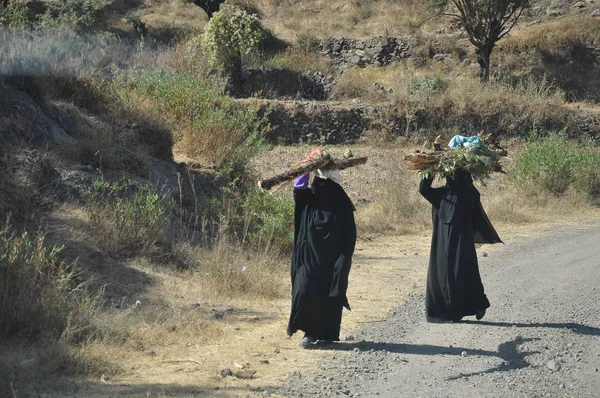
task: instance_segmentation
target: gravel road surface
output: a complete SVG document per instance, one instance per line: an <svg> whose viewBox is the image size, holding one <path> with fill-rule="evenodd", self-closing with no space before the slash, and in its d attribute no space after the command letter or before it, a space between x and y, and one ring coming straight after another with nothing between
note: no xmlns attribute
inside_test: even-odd
<svg viewBox="0 0 600 398"><path fill-rule="evenodd" d="M492 306L480 322L470 317L457 324L427 324L424 318L424 294L415 294L402 306L391 312L389 320L370 324L361 332L345 341L327 346L313 346L323 356L318 369L295 371L279 394L290 397L326 397L330 396L379 397L600 397L600 226L560 227L548 235L533 238L513 239L505 245L485 246L478 250L482 279ZM418 257L409 261L420 261L427 267L427 258Z"/></svg>

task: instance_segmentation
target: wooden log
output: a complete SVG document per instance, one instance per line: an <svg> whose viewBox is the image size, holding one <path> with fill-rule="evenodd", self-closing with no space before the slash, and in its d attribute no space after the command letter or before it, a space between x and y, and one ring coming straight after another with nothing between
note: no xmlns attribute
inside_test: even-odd
<svg viewBox="0 0 600 398"><path fill-rule="evenodd" d="M368 157L357 157L355 158L338 159L324 158L316 159L316 160L302 164L289 170L258 182L258 185L260 189L267 191L277 186L302 175L307 174L318 169L327 170L341 170L367 163Z"/></svg>
<svg viewBox="0 0 600 398"><path fill-rule="evenodd" d="M354 158L335 159L328 164L319 168L325 170L342 170L348 168L357 166L366 163L368 159L367 157L358 157Z"/></svg>
<svg viewBox="0 0 600 398"><path fill-rule="evenodd" d="M330 158L323 159L322 158L309 162L308 162L292 169L263 180L258 181L258 187L263 190L268 191L274 187L293 179L299 176L303 175L320 168L331 162Z"/></svg>

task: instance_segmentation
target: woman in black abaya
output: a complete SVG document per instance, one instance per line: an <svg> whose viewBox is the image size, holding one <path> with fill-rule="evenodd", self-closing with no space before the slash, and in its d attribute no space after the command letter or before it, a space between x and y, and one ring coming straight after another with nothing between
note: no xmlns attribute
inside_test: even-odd
<svg viewBox="0 0 600 398"><path fill-rule="evenodd" d="M490 304L485 294L479 271L475 247L475 243L502 243L484 211L480 201L480 194L474 186L471 174L460 168L452 178L448 178L445 187L431 188L433 179L423 179L420 184L420 192L432 205L433 231L426 291L426 313L428 322L460 321L463 317L474 315L481 320Z"/></svg>
<svg viewBox="0 0 600 398"><path fill-rule="evenodd" d="M300 177L294 181L295 215L295 229L291 271L292 287L292 307L287 331L289 336L300 330L306 332L300 344L307 347L318 340L326 342L338 341L343 307L350 309L346 294L351 263L356 241L356 231L353 212L355 207L339 183L339 170L319 171L312 184L308 187L309 175Z"/></svg>

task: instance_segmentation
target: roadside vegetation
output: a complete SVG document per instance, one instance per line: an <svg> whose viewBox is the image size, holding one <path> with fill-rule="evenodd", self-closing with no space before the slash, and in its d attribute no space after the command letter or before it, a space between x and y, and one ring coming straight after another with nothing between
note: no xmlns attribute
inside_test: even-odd
<svg viewBox="0 0 600 398"><path fill-rule="evenodd" d="M570 128L581 119L578 108L597 109L599 77L591 69L586 82L572 74L567 80L555 67L564 59L598 41L599 18L572 16L550 22L520 27L498 44L487 84L481 86L478 65L466 37L438 33L440 25L450 30L450 22L421 1L298 2L281 0L234 1L209 20L200 8L186 1L71 0L58 2L12 1L0 9L0 102L16 106L0 108L0 353L0 396L26 389L29 381L12 365L33 356L46 358L44 376L59 368L62 373L97 377L128 372L118 364L153 356L149 347L171 347L183 343L213 344L231 334L229 326L215 322L213 306L253 307L287 297L288 262L293 234L293 201L287 186L269 196L256 188L256 181L270 161L273 173L286 166L267 137L272 129L260 91L246 92L241 82L245 69L288 71L294 78L316 70L337 80L329 98L338 102L386 106L404 126L400 134L387 127L366 136L356 148L377 159L375 169L365 169L370 186L358 168L345 183L356 204L360 235L423 233L430 227L430 206L418 195L417 178L403 167L401 152L423 147L437 133L449 139L453 134L491 128L510 141L506 175L496 176L480 191L490 218L507 226L545 220L554 211L575 215L600 204L600 148L596 136L572 136ZM320 41L336 35L363 38L381 35L411 35L420 64L407 61L380 68L352 68L341 74L317 51ZM309 147L298 146L285 156L302 158ZM449 55L441 61L432 58L441 53ZM386 89L373 91L374 82ZM22 350L23 345L43 349Z"/></svg>

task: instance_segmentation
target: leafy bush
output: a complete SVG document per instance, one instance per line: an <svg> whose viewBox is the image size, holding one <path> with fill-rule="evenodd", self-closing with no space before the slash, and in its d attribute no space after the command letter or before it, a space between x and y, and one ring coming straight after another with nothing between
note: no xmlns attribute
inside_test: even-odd
<svg viewBox="0 0 600 398"><path fill-rule="evenodd" d="M442 90L445 86L444 82L439 77L435 76L425 76L421 77L412 77L409 82L409 95L416 97L426 97L436 93Z"/></svg>
<svg viewBox="0 0 600 398"><path fill-rule="evenodd" d="M21 27L25 27L29 24L27 7L23 4L13 4L9 3L8 7L0 7L0 27L16 28Z"/></svg>
<svg viewBox="0 0 600 398"><path fill-rule="evenodd" d="M484 180L490 178L491 173L500 169L499 159L501 155L485 146L466 149L462 149L446 151L439 157L439 161L425 169L420 171L419 175L425 178L445 178L452 177L458 169L463 169L469 172L475 180Z"/></svg>
<svg viewBox="0 0 600 398"><path fill-rule="evenodd" d="M66 330L67 320L82 302L81 285L77 283L77 271L75 267L61 261L62 247L45 248L43 236L32 240L25 233L20 235L9 232L6 228L0 231L0 336L10 336L33 337L42 333L58 337Z"/></svg>
<svg viewBox="0 0 600 398"><path fill-rule="evenodd" d="M268 195L256 188L253 188L243 196L242 211L241 215L238 219L238 223L243 229L245 233L245 238L253 247L263 249L267 252L279 253L285 253L290 250L293 237L294 209L294 203L290 196L282 196Z"/></svg>
<svg viewBox="0 0 600 398"><path fill-rule="evenodd" d="M206 27L205 31L200 40L203 48L208 54L210 59L214 62L224 64L228 64L235 58L240 56L257 50L261 43L267 37L266 30L256 16L248 14L247 12L231 4L225 3L209 22Z"/></svg>
<svg viewBox="0 0 600 398"><path fill-rule="evenodd" d="M87 196L86 209L90 218L91 225L99 231L98 236L107 248L117 250L128 248L140 249L157 241L163 228L166 224L166 212L167 208L164 199L148 185L141 185L135 186L128 180L110 183L102 180L95 180Z"/></svg>
<svg viewBox="0 0 600 398"><path fill-rule="evenodd" d="M39 22L40 26L47 28L64 27L75 29L90 27L96 23L97 15L101 10L112 2L111 0L63 0L59 1L46 2L46 12L40 18Z"/></svg>
<svg viewBox="0 0 600 398"><path fill-rule="evenodd" d="M262 14L255 1L253 0L228 0L228 3L233 5L243 10L249 14L254 15L259 18L263 15Z"/></svg>
<svg viewBox="0 0 600 398"><path fill-rule="evenodd" d="M597 196L600 185L600 149L597 144L589 140L580 141L568 138L563 132L554 132L545 137L539 137L532 133L530 141L525 143L512 171L513 176L520 185L535 193L542 192L559 195L564 193L571 188L576 189L591 197Z"/></svg>
<svg viewBox="0 0 600 398"><path fill-rule="evenodd" d="M267 194L253 186L243 189L233 186L223 188L221 200L214 198L210 205L218 220L215 220L219 231L213 231L214 241L224 240L229 243L241 244L242 247L276 256L289 252L293 238L294 208L294 200L288 195L275 195Z"/></svg>

